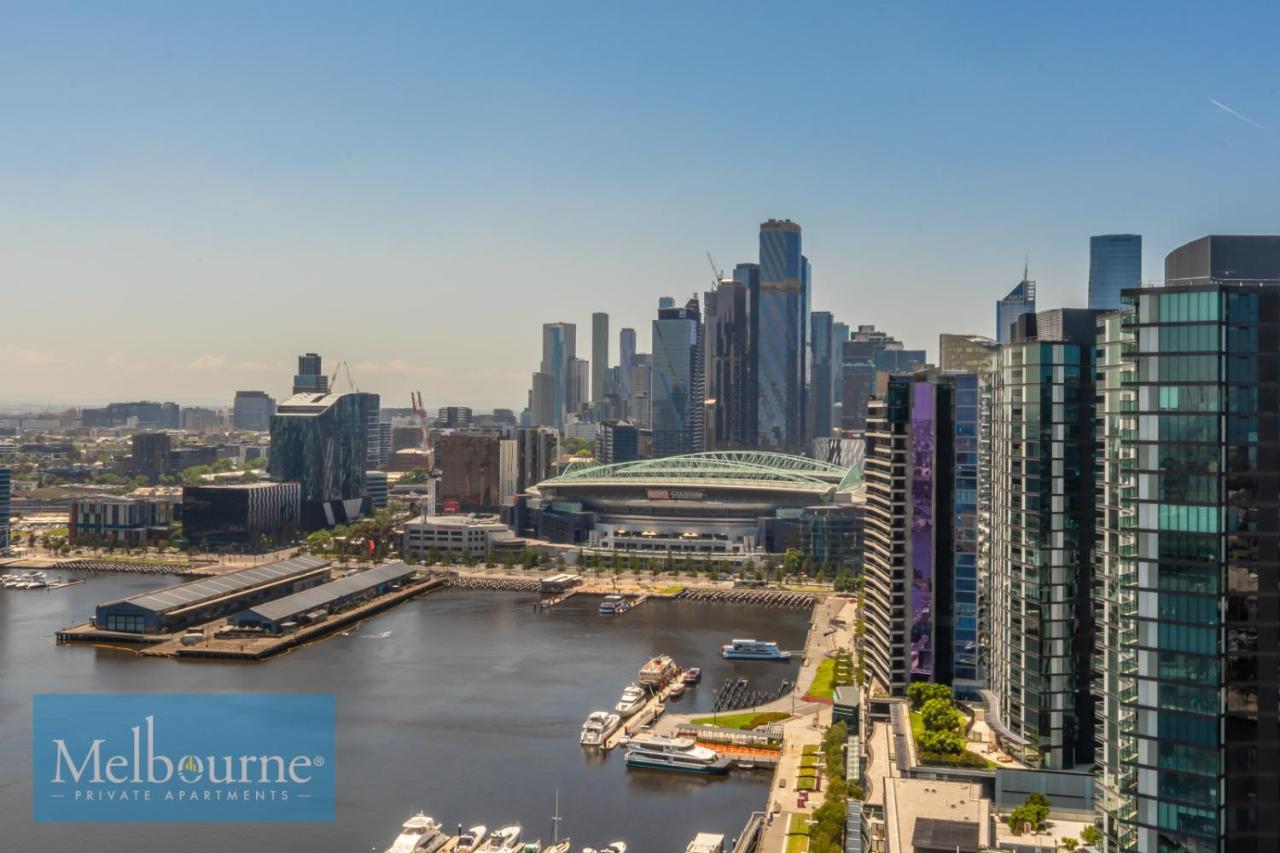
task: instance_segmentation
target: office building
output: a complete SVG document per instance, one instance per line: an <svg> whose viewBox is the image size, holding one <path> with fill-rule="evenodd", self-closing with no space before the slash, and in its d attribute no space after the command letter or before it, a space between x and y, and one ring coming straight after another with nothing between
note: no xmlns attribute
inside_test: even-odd
<svg viewBox="0 0 1280 853"><path fill-rule="evenodd" d="M883 374L878 381L878 392L869 403L863 481L866 489L864 574L868 588L867 667L875 685L893 695L903 695L912 681L931 681L951 685L958 695L975 699L982 685L978 672L977 376L928 370L907 375Z"/></svg>
<svg viewBox="0 0 1280 853"><path fill-rule="evenodd" d="M833 367L835 359L834 321L830 312L821 311L810 313L810 344L809 361L811 365L810 393L812 438L831 437L833 429Z"/></svg>
<svg viewBox="0 0 1280 853"><path fill-rule="evenodd" d="M393 441L392 437L393 425L389 420L380 420L378 424L379 451L378 460L378 468L382 468L389 462L392 451Z"/></svg>
<svg viewBox="0 0 1280 853"><path fill-rule="evenodd" d="M831 424L833 432L837 432L843 429L844 345L850 338L850 326L846 323L837 321L832 323L832 365L831 369L832 377L831 387L832 415Z"/></svg>
<svg viewBox="0 0 1280 853"><path fill-rule="evenodd" d="M435 462L441 473L438 486L438 497L448 512L494 511L501 505L500 473L501 449L499 439L492 436L460 433L443 435L435 445Z"/></svg>
<svg viewBox="0 0 1280 853"><path fill-rule="evenodd" d="M469 407L455 406L439 407L437 418L437 426L450 429L464 429L470 427L473 422L473 410Z"/></svg>
<svg viewBox="0 0 1280 853"><path fill-rule="evenodd" d="M595 444L595 453L596 461L602 464L609 464L633 461L640 458L640 436L638 428L628 421L607 420L598 423Z"/></svg>
<svg viewBox="0 0 1280 853"><path fill-rule="evenodd" d="M874 325L865 324L859 326L842 345L841 355L843 384L841 390L842 404L841 411L842 417L841 428L845 431L861 431L865 428L868 402L875 389L876 374L882 372L913 372L926 366L926 353L922 350L906 350L901 342L884 332L877 330Z"/></svg>
<svg viewBox="0 0 1280 853"><path fill-rule="evenodd" d="M11 469L7 467L0 467L0 553L7 551L11 546L11 500L12 480Z"/></svg>
<svg viewBox="0 0 1280 853"><path fill-rule="evenodd" d="M589 398L591 402L602 401L609 390L607 380L609 368L609 317L607 313L597 312L592 314L591 386Z"/></svg>
<svg viewBox="0 0 1280 853"><path fill-rule="evenodd" d="M176 430L180 428L180 407L174 402L165 402L139 401L137 402L111 403L104 407L95 409L87 408L81 410L81 426L88 428L100 427L104 428L125 427L144 430Z"/></svg>
<svg viewBox="0 0 1280 853"><path fill-rule="evenodd" d="M952 370L976 373L980 375L990 373L995 367L995 355L999 347L999 342L985 336L941 333L939 337L939 368L943 370Z"/></svg>
<svg viewBox="0 0 1280 853"><path fill-rule="evenodd" d="M218 410L204 407L183 407L181 411L181 429L190 432L213 432L223 429L225 425L222 414Z"/></svg>
<svg viewBox="0 0 1280 853"><path fill-rule="evenodd" d="M143 477L153 484L157 482L160 476L168 474L171 448L171 438L168 433L156 432L135 433L131 439L132 453L130 470L133 475Z"/></svg>
<svg viewBox="0 0 1280 853"><path fill-rule="evenodd" d="M690 299L684 307L675 307L671 299L665 298L653 323L652 342L653 346L651 384L652 394L650 416L655 456L669 456L702 451L705 443L705 400L703 342L703 330L697 298Z"/></svg>
<svg viewBox="0 0 1280 853"><path fill-rule="evenodd" d="M326 394L329 390L329 378L323 373L321 356L315 353L308 353L298 357L298 371L293 380L293 394Z"/></svg>
<svg viewBox="0 0 1280 853"><path fill-rule="evenodd" d="M988 722L1006 737L1006 748L1034 767L1073 769L1093 762L1095 705L1090 694L1090 671L1093 646L1092 567L1096 505L1094 467L1096 449L1094 365L1097 312L1081 308L1020 315L1011 326L1009 342L1001 348L992 378L990 443L991 517L987 621L990 679Z"/></svg>
<svg viewBox="0 0 1280 853"><path fill-rule="evenodd" d="M1140 851L1187 850L1268 851L1280 848L1280 786L1276 773L1280 747L1277 716L1280 686L1276 638L1280 632L1280 477L1278 403L1280 399L1280 237L1209 236L1179 247L1165 258L1165 286L1130 290L1136 309L1127 322L1136 392L1135 433L1118 435L1120 449L1133 455L1133 487L1117 495L1137 536L1116 573L1134 589L1136 608L1120 612L1119 638L1133 653L1132 683L1120 683L1118 715L1130 728L1133 740L1122 744L1112 771L1124 796L1106 828L1124 848Z"/></svg>
<svg viewBox="0 0 1280 853"><path fill-rule="evenodd" d="M270 427L270 420L275 411L276 401L263 391L237 391L234 402L233 415L234 429L246 431L268 431Z"/></svg>
<svg viewBox="0 0 1280 853"><path fill-rule="evenodd" d="M517 452L517 473L516 494L521 493L540 482L556 475L559 470L559 446L560 437L558 431L552 428L522 428L516 432Z"/></svg>
<svg viewBox="0 0 1280 853"><path fill-rule="evenodd" d="M631 328L622 328L619 333L619 360L618 369L619 383L617 391L623 401L628 400L632 392L630 382L631 372L636 353L636 331Z"/></svg>
<svg viewBox="0 0 1280 853"><path fill-rule="evenodd" d="M1024 268L1024 278L1002 299L996 302L996 340L1002 344L1010 341L1010 329L1014 321L1021 315L1036 313L1036 282L1029 280L1027 272Z"/></svg>
<svg viewBox="0 0 1280 853"><path fill-rule="evenodd" d="M584 359L574 358L569 361L568 372L568 389L566 401L567 410L566 414L578 417L582 415L587 404L590 391L590 363Z"/></svg>
<svg viewBox="0 0 1280 853"><path fill-rule="evenodd" d="M267 542L283 542L292 540L299 532L302 506L301 487L297 482L262 483L189 486L182 489L182 514L183 534L192 544L215 548L238 544L258 545Z"/></svg>
<svg viewBox="0 0 1280 853"><path fill-rule="evenodd" d="M570 362L576 358L576 326L570 323L556 322L543 324L542 345L542 357L539 372L549 374L552 378L553 399L550 403L542 402L542 406L550 406L555 418L547 425L562 426L565 412L569 411L570 375ZM544 425L539 421L535 420L535 425Z"/></svg>
<svg viewBox="0 0 1280 853"><path fill-rule="evenodd" d="M753 339L756 359L757 405L757 444L760 448L798 452L803 449L806 438L805 407L808 274L808 265L801 253L801 227L789 220L769 220L761 225L759 237L760 250L757 336Z"/></svg>
<svg viewBox="0 0 1280 853"><path fill-rule="evenodd" d="M535 427L559 427L561 419L557 414L558 396L555 376L546 372L538 372L533 374L532 378L529 407L531 425Z"/></svg>
<svg viewBox="0 0 1280 853"><path fill-rule="evenodd" d="M629 384L631 391L625 407L630 419L643 429L649 429L651 419L652 355L647 353L635 353L632 357L632 366L630 370Z"/></svg>
<svg viewBox="0 0 1280 853"><path fill-rule="evenodd" d="M378 395L356 392L341 394L301 394L293 396L279 405L271 423L271 451L267 470L277 482L300 483L301 527L307 531L352 521L360 516L365 498L365 473L369 468L369 426L377 423Z"/></svg>
<svg viewBox="0 0 1280 853"><path fill-rule="evenodd" d="M709 434L714 448L735 449L754 447L757 439L755 416L758 394L756 387L751 334L752 323L750 287L738 281L727 279L721 281L716 289L705 294L704 301L707 306L705 336L707 397L710 401L708 415L711 419Z"/></svg>
<svg viewBox="0 0 1280 853"><path fill-rule="evenodd" d="M1142 239L1140 235L1121 234L1094 236L1090 238L1090 262L1088 288L1088 305L1089 309L1110 311L1120 309L1122 305L1121 295L1124 290L1141 286L1142 254Z"/></svg>
<svg viewBox="0 0 1280 853"><path fill-rule="evenodd" d="M371 511L375 512L387 508L389 500L389 484L386 472L378 470L371 470L366 472L366 492L369 499Z"/></svg>
<svg viewBox="0 0 1280 853"><path fill-rule="evenodd" d="M168 540L182 500L181 488L158 488L122 496L104 494L76 497L71 500L68 529L68 540L74 544L114 544L132 547L145 546Z"/></svg>
<svg viewBox="0 0 1280 853"><path fill-rule="evenodd" d="M422 516L404 524L403 549L405 556L420 560L432 556L475 561L480 561L498 557L502 551L511 552L523 544L497 516L468 514L455 515Z"/></svg>

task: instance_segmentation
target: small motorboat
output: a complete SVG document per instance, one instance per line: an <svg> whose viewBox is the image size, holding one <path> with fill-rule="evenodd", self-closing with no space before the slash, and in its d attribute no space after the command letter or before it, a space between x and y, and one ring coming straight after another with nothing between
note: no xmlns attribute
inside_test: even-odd
<svg viewBox="0 0 1280 853"><path fill-rule="evenodd" d="M702 670L698 667L692 667L683 673L682 680L685 685L692 686L697 684L700 680L702 676Z"/></svg>
<svg viewBox="0 0 1280 853"><path fill-rule="evenodd" d="M542 853L571 853L571 839L566 839L558 843L552 845L543 849Z"/></svg>
<svg viewBox="0 0 1280 853"><path fill-rule="evenodd" d="M686 689L684 683L677 681L671 687L669 691L669 698L676 699L682 696Z"/></svg>
<svg viewBox="0 0 1280 853"><path fill-rule="evenodd" d="M457 853L474 853L480 846L483 842L487 834L487 827L483 825L478 825L472 827L460 835L457 843L454 849Z"/></svg>

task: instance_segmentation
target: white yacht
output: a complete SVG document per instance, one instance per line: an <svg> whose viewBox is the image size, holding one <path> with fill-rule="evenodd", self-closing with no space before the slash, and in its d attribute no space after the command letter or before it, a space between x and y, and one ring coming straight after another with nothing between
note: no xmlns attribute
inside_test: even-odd
<svg viewBox="0 0 1280 853"><path fill-rule="evenodd" d="M458 853L475 853L483 842L487 834L487 827L483 825L478 825L472 827L459 836L458 842L454 849Z"/></svg>
<svg viewBox="0 0 1280 853"><path fill-rule="evenodd" d="M627 686L621 695L620 700L616 705L614 710L618 713L621 718L625 719L635 714L644 704L647 698L646 690L634 683Z"/></svg>
<svg viewBox="0 0 1280 853"><path fill-rule="evenodd" d="M513 825L494 831L483 845L476 850L482 853L515 853L520 850L520 837L522 829L520 825Z"/></svg>
<svg viewBox="0 0 1280 853"><path fill-rule="evenodd" d="M602 746L621 723L621 717L617 714L612 714L606 711L594 711L589 715L582 728L580 743L584 746Z"/></svg>
<svg viewBox="0 0 1280 853"><path fill-rule="evenodd" d="M446 844L449 839L442 829L441 824L420 811L403 824L401 833L389 848L387 848L386 853L434 853Z"/></svg>
<svg viewBox="0 0 1280 853"><path fill-rule="evenodd" d="M628 767L660 769L707 775L717 775L727 773L731 760L710 749L699 746L690 738L670 738L650 735L633 737L627 748L625 760Z"/></svg>
<svg viewBox="0 0 1280 853"><path fill-rule="evenodd" d="M626 853L627 847L624 841L619 840L615 840L605 847L601 848L584 848L583 853Z"/></svg>

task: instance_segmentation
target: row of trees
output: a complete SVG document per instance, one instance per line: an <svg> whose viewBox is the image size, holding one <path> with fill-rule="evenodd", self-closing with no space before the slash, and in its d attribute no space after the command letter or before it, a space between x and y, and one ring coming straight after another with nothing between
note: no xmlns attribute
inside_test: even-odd
<svg viewBox="0 0 1280 853"><path fill-rule="evenodd" d="M845 746L848 739L848 729L845 722L841 721L830 726L824 736L823 747L826 782L826 791L823 804L814 811L810 836L809 853L841 853L844 849L843 839L846 816L846 800L850 797L861 800L864 794L859 786L847 784L846 779Z"/></svg>

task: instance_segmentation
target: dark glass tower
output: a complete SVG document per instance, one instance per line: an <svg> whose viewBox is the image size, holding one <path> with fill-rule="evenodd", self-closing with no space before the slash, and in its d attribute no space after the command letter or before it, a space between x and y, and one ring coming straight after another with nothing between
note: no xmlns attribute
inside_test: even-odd
<svg viewBox="0 0 1280 853"><path fill-rule="evenodd" d="M1136 649L1136 685L1122 706L1133 722L1134 749L1123 756L1122 776L1131 784L1132 805L1120 811L1117 836L1132 849L1247 852L1280 850L1280 237L1211 236L1186 244L1166 256L1164 287L1130 290L1137 309L1130 326L1135 342L1137 430L1130 443L1136 454L1134 581L1137 601L1130 626Z"/></svg>
<svg viewBox="0 0 1280 853"><path fill-rule="evenodd" d="M1139 287L1141 283L1141 265L1142 239L1140 235L1122 234L1094 236L1090 238L1090 267L1088 289L1088 308L1096 310L1117 310L1123 306L1121 295L1124 290Z"/></svg>
<svg viewBox="0 0 1280 853"><path fill-rule="evenodd" d="M757 411L758 444L761 448L797 451L803 448L805 437L805 345L807 334L808 265L801 253L801 227L790 220L770 220L761 225L759 239L760 262L759 266L758 333L756 344L758 406Z"/></svg>
<svg viewBox="0 0 1280 853"><path fill-rule="evenodd" d="M1010 329L1012 324L1020 315L1036 313L1036 282L1028 280L1026 271L1024 271L1024 278L1010 291L1008 295L996 303L996 339L1001 345L1010 341Z"/></svg>
<svg viewBox="0 0 1280 853"><path fill-rule="evenodd" d="M707 293L708 316L706 316L707 396L716 402L709 404L712 420L710 434L716 448L745 448L754 446L756 435L754 420L756 401L754 367L751 357L751 335L750 292L748 286L733 280L722 280L715 291Z"/></svg>
<svg viewBox="0 0 1280 853"><path fill-rule="evenodd" d="M832 402L834 361L833 318L830 312L811 312L810 349L811 379L810 383L811 415L813 437L828 438L832 436Z"/></svg>
<svg viewBox="0 0 1280 853"><path fill-rule="evenodd" d="M666 305L673 301L664 298L653 325L652 338L651 408L650 412L654 458L703 451L705 444L705 398L703 340L703 327L697 298L692 298L683 308Z"/></svg>

